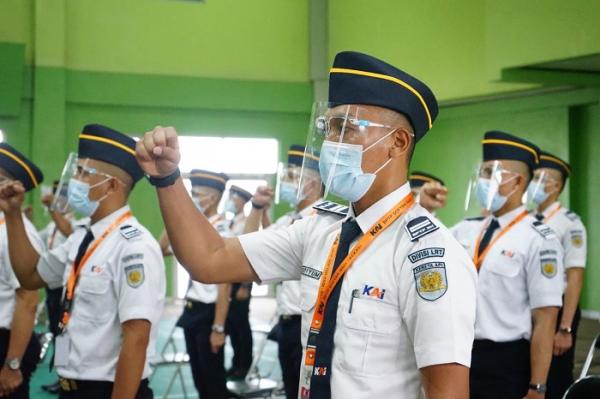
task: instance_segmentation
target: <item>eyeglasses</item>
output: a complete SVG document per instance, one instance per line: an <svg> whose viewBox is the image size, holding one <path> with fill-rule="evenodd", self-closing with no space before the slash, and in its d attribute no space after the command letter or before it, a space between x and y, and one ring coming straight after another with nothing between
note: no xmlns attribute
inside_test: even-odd
<svg viewBox="0 0 600 399"><path fill-rule="evenodd" d="M321 116L316 119L315 123L315 127L324 137L327 141L334 141L343 135L342 141L353 141L359 134L362 138L369 128L392 128L392 126L375 122L365 119L361 119L349 117L332 116L330 117Z"/></svg>
<svg viewBox="0 0 600 399"><path fill-rule="evenodd" d="M106 173L100 172L95 168L82 165L77 165L74 176L78 179L86 181L90 179L94 175L106 177L106 180L114 178L117 181L122 185L126 185L120 179L116 177Z"/></svg>

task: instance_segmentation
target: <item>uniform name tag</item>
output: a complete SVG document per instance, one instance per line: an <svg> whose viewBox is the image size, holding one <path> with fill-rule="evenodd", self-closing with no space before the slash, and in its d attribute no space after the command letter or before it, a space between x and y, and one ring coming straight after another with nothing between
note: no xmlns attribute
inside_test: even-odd
<svg viewBox="0 0 600 399"><path fill-rule="evenodd" d="M64 366L68 366L68 361L70 350L70 339L67 334L59 334L55 339L55 350L54 365L58 367Z"/></svg>
<svg viewBox="0 0 600 399"><path fill-rule="evenodd" d="M322 272L313 268L306 266L302 266L302 275L318 280L321 278Z"/></svg>

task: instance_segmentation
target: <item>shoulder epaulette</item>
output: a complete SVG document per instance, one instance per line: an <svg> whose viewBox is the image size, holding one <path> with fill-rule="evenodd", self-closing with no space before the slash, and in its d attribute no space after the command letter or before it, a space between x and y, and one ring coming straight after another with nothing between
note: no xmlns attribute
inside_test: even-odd
<svg viewBox="0 0 600 399"><path fill-rule="evenodd" d="M572 221L576 221L580 219L580 218L577 214L570 210L568 210L565 214L565 215L568 219Z"/></svg>
<svg viewBox="0 0 600 399"><path fill-rule="evenodd" d="M320 212L332 213L341 216L347 216L349 210L348 206L343 205L330 201L324 201L312 207L314 209Z"/></svg>
<svg viewBox="0 0 600 399"><path fill-rule="evenodd" d="M552 238L555 237L555 232L548 226L542 222L540 221L536 221L531 224L531 225L535 231L539 233L540 235L546 239Z"/></svg>
<svg viewBox="0 0 600 399"><path fill-rule="evenodd" d="M119 228L120 235L121 234L125 239L129 240L142 234L142 231L135 227L131 225L124 225Z"/></svg>
<svg viewBox="0 0 600 399"><path fill-rule="evenodd" d="M429 234L439 229L439 226L432 221L426 216L419 216L407 222L405 228L411 238L411 241L416 241L420 238Z"/></svg>

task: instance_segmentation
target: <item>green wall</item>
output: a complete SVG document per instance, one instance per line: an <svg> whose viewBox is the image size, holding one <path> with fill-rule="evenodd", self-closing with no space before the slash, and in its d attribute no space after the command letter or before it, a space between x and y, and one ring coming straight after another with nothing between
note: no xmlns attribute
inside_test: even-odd
<svg viewBox="0 0 600 399"><path fill-rule="evenodd" d="M68 152L75 149L77 136L84 123L104 123L136 136L158 124L174 125L181 134L277 138L282 159L289 144L304 142L314 90L310 68L323 69L327 56L330 62L337 51L350 49L374 54L424 79L434 90L443 107L431 133L418 145L412 167L428 170L445 178L451 191L448 207L440 212L441 219L451 225L463 216L462 208L467 179L480 156L480 138L487 129L502 129L519 134L572 161L574 176L562 199L585 219L592 239L600 233L600 220L593 206L600 200L596 171L600 144L599 79L597 74L532 70L539 63L600 53L600 26L594 17L600 13L600 2L545 0L526 1L454 0L443 2L432 0L327 0L327 7L312 8L310 0L222 0L203 3L168 0L4 0L0 2L0 125L10 142L39 162L49 181L58 176ZM157 236L162 228L154 192L142 181L133 193L132 206L139 217ZM600 297L591 287L600 284L600 254L590 245L590 263L582 302L585 308L600 310ZM36 221L40 225L46 220L38 207ZM311 48L311 39L320 38L317 48ZM37 192L29 200L38 203Z"/></svg>

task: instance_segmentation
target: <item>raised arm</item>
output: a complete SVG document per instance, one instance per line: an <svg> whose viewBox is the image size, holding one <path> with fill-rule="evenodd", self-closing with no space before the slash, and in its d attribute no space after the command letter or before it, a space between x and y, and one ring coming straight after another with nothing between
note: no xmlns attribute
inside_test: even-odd
<svg viewBox="0 0 600 399"><path fill-rule="evenodd" d="M21 208L24 198L25 189L20 182L10 181L0 185L0 208L4 213L7 232L10 261L13 268L14 272L22 287L29 290L41 288L46 285L38 273L36 267L40 257L33 245L26 231Z"/></svg>
<svg viewBox="0 0 600 399"><path fill-rule="evenodd" d="M193 279L206 283L218 283L257 280L257 277L249 263L237 238L223 239L206 218L195 207L184 185L181 176L171 186L156 189L159 203L166 230L174 253L178 260L187 270ZM137 144L137 155L138 161L146 174L155 177L166 177L176 172L180 157L177 135L173 127L164 128L159 126L147 133Z"/></svg>

